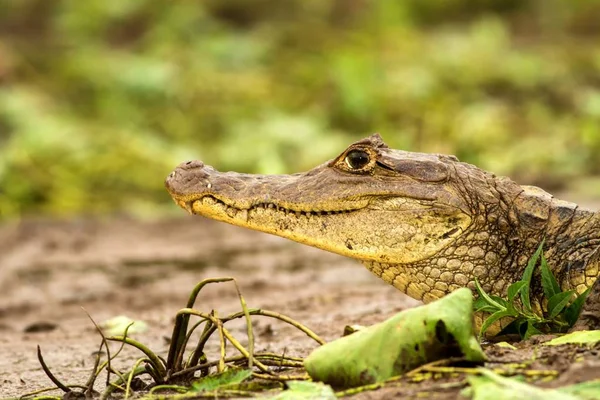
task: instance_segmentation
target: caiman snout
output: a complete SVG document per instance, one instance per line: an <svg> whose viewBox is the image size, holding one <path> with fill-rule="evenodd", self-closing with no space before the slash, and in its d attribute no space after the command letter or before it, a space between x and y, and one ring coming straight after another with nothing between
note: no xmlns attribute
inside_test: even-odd
<svg viewBox="0 0 600 400"><path fill-rule="evenodd" d="M196 160L195 160L182 163L177 166L174 171L169 174L165 181L165 185L170 194L176 196L183 196L188 195L197 191L199 187L206 187L209 183L209 171L210 167L206 166L202 161Z"/></svg>

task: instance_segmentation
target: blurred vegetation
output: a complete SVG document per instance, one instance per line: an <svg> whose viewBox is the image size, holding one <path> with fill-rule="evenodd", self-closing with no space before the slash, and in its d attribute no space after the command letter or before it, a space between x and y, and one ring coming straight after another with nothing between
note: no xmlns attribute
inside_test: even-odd
<svg viewBox="0 0 600 400"><path fill-rule="evenodd" d="M170 201L162 185L163 178L181 161L199 158L222 169L269 173L291 172L306 169L336 155L349 142L378 130L392 146L419 151L451 153L496 173L510 175L523 182L556 187L574 177L600 173L600 1L519 0L443 1L403 0L221 0L193 1L145 0L0 0L0 218L34 214L64 215L121 211L145 214Z"/></svg>

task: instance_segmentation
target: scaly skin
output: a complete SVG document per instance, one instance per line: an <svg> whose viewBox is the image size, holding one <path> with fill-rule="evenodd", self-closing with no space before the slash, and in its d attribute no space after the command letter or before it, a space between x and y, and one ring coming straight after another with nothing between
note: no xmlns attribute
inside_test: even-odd
<svg viewBox="0 0 600 400"><path fill-rule="evenodd" d="M176 203L190 212L233 224L277 235L357 259L376 275L412 297L427 303L461 287L473 288L476 277L488 293L505 297L508 286L521 277L528 260L545 237L544 253L563 290L574 289L579 293L594 285L577 326L578 329L596 328L600 312L600 284L594 284L600 273L600 214L580 209L577 205L556 199L539 188L519 185L509 179L495 176L472 165L460 162L452 156L415 153L390 149L376 134L350 145L340 156L307 172L290 175L256 175L231 172L221 173L199 161L192 161L179 165L166 181L166 187ZM536 310L543 308L541 284L537 275L533 284L532 301Z"/></svg>

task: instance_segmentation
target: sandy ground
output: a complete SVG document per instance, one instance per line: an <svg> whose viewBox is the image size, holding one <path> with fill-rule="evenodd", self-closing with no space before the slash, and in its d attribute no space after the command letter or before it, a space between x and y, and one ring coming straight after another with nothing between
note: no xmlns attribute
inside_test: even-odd
<svg viewBox="0 0 600 400"><path fill-rule="evenodd" d="M5 227L1 230L0 294L0 397L15 396L51 385L36 360L36 345L40 345L46 360L56 374L70 383L85 383L100 339L82 307L99 323L120 314L147 322L150 329L136 338L165 353L175 312L184 306L195 283L207 277L231 276L236 278L249 306L276 310L303 322L327 340L338 337L346 324L370 324L418 303L373 276L355 261L268 235L241 229L196 217L158 222L138 222L129 220L93 221L86 220L66 222L40 221ZM257 348L286 352L290 355L305 355L316 345L310 339L286 325L258 320L258 332L263 324L265 335L257 338ZM218 309L221 315L240 309L233 285L222 284L203 291L197 308L207 311ZM45 332L29 332L42 323L56 324L56 329ZM140 355L132 351L119 360L130 366ZM241 324L238 328L240 335L244 329Z"/></svg>
<svg viewBox="0 0 600 400"><path fill-rule="evenodd" d="M99 323L119 314L145 321L150 328L136 337L164 356L175 313L184 306L195 283L207 277L231 276L236 278L249 306L275 310L301 321L328 341L338 337L346 324L372 324L418 303L373 276L356 261L268 235L242 229L196 217L183 217L147 223L128 219L55 221L27 221L0 227L0 390L0 398L16 396L52 385L41 369L36 357L36 346L40 345L47 363L59 378L70 384L83 384L88 378L100 340L83 308ZM262 319L257 322L257 349L306 356L316 345L310 338L286 325ZM561 384L600 377L600 354L598 346L583 353L577 351L547 354L546 367L564 371ZM234 286L223 284L204 289L196 308L206 311L217 309L220 315L240 309ZM117 366L130 367L142 354L130 349L119 360ZM383 398L401 394L397 388L363 394L361 398ZM455 398L458 390L442 393L440 398ZM233 325L233 332L243 336L244 325ZM497 357L520 358L529 350L519 356L497 353ZM581 367L586 373L572 371ZM54 329L42 329L45 323ZM573 364L575 359L585 363Z"/></svg>

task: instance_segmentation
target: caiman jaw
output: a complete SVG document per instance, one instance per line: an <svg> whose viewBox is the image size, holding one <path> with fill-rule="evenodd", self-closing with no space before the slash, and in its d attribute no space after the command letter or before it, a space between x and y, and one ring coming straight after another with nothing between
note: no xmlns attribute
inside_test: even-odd
<svg viewBox="0 0 600 400"><path fill-rule="evenodd" d="M273 203L259 203L249 208L239 208L233 205L228 204L211 195L206 195L200 199L185 203L183 208L188 209L191 213L201 215L231 223L255 229L252 225L252 218L261 212L277 214L281 218L296 218L316 216L322 216L350 213L366 206L368 201L356 201L356 208L352 209L317 211L306 211L299 207L295 209L286 208Z"/></svg>
<svg viewBox="0 0 600 400"><path fill-rule="evenodd" d="M315 215L321 216L348 213L358 210L367 206L368 201L364 200L354 200L354 208L323 210L316 210L299 206L292 208L281 206L272 202L267 202L257 203L249 207L237 206L225 201L221 200L217 197L212 195L196 196L191 199L184 197L180 199L173 195L175 203L192 214L197 214L221 220L227 222L231 222L226 217L236 220L235 225L245 226L243 222L248 222L248 216L260 209L264 209L273 210L299 218L303 216L308 217Z"/></svg>
<svg viewBox="0 0 600 400"><path fill-rule="evenodd" d="M403 198L375 199L361 199L353 201L354 209L313 211L300 211L301 207L296 210L280 206L274 203L259 203L248 208L237 208L211 195L204 195L200 199L176 202L191 213L232 224L284 237L302 243L347 256L363 260L384 263L407 263L416 261L422 257L437 252L441 244L451 242L470 225L470 218L454 209L438 210L438 217L428 217L432 206L426 202ZM392 221L396 227L396 231L389 235L388 225L376 223L381 220ZM420 222L407 224L403 221L411 220L410 215L419 215Z"/></svg>

